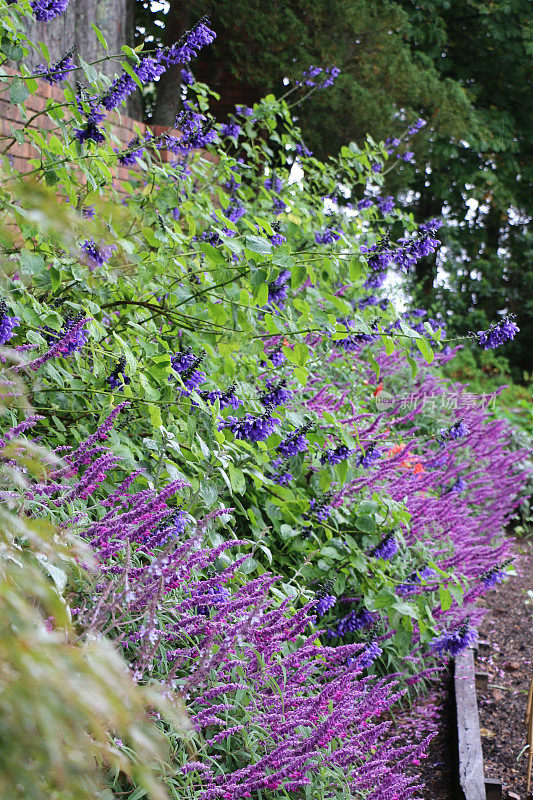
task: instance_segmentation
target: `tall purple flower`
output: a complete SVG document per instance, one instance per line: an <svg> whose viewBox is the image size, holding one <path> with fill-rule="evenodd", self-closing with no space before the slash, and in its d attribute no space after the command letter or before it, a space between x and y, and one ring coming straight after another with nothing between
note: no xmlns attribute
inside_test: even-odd
<svg viewBox="0 0 533 800"><path fill-rule="evenodd" d="M235 121L231 121L222 125L220 129L220 133L222 137L230 137L236 139L239 137L242 131L241 127Z"/></svg>
<svg viewBox="0 0 533 800"><path fill-rule="evenodd" d="M124 356L122 356L112 372L108 378L109 387L114 391L118 389L122 390L122 386L129 384L132 380L125 374L126 360Z"/></svg>
<svg viewBox="0 0 533 800"><path fill-rule="evenodd" d="M281 457L273 461L271 465L274 470L271 477L274 482L280 485L286 485L292 481L293 477L288 466L288 461L284 461Z"/></svg>
<svg viewBox="0 0 533 800"><path fill-rule="evenodd" d="M203 399L212 404L218 399L221 409L231 407L235 410L238 409L241 403L235 392L235 383L229 389L223 392L219 390L204 391L199 394Z"/></svg>
<svg viewBox="0 0 533 800"><path fill-rule="evenodd" d="M90 238L81 245L81 249L85 252L88 266L92 269L103 266L108 262L111 256L112 252L116 249L116 245L96 244L93 238Z"/></svg>
<svg viewBox="0 0 533 800"><path fill-rule="evenodd" d="M317 599L317 602L315 608L315 612L318 617L322 617L329 610L334 606L336 602L336 598L334 595L326 594L320 594Z"/></svg>
<svg viewBox="0 0 533 800"><path fill-rule="evenodd" d="M275 367L281 367L286 360L286 357L281 348L278 348L269 355L270 360Z"/></svg>
<svg viewBox="0 0 533 800"><path fill-rule="evenodd" d="M308 449L308 442L304 435L305 431L307 430L307 426L303 426L295 431L278 444L277 451L285 458L292 458L300 452L306 452Z"/></svg>
<svg viewBox="0 0 533 800"><path fill-rule="evenodd" d="M315 242L318 244L325 244L323 245L331 244L340 239L340 234L336 229L325 228L315 233Z"/></svg>

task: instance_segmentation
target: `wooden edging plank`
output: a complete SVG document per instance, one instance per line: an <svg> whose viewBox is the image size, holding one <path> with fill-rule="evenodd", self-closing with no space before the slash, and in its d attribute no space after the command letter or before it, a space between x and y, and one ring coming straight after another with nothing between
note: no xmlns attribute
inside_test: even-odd
<svg viewBox="0 0 533 800"><path fill-rule="evenodd" d="M485 787L479 719L476 696L474 662L472 649L468 648L456 656L454 681L458 743L459 784L465 800L486 800L486 791Z"/></svg>

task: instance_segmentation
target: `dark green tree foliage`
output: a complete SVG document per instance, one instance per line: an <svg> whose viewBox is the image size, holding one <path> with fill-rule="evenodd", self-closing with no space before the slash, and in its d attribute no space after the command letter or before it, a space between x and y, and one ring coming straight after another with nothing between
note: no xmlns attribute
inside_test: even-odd
<svg viewBox="0 0 533 800"><path fill-rule="evenodd" d="M403 2L413 21L414 46L425 53L439 69L441 76L464 85L474 113L472 126L465 135L450 138L436 129L431 131L426 152L420 153L419 170L412 178L419 197L418 212L421 217L444 210L450 223L445 234L447 249L441 256L446 275L437 276L436 261L421 264L412 284L413 291L426 305L433 304L433 310L447 312L449 331L454 332L465 327L467 315L481 329L494 320L498 312L509 311L515 313L523 335L503 350L514 367L515 378L521 379L523 370L533 370L531 350L523 345L533 336L531 317L531 290L533 284L533 265L528 227L532 213L532 197L533 103L531 84L532 24L531 4L523 0L512 0L505 3L485 2L420 3Z"/></svg>
<svg viewBox="0 0 533 800"><path fill-rule="evenodd" d="M485 329L501 310L514 312L521 327L527 335L527 308L525 290L533 281L523 239L531 213L532 100L531 95L531 4L526 0L499 2L492 0L443 0L384 2L377 0L314 0L300 3L287 0L190 0L185 4L172 0L167 14L159 10L158 29L146 8L141 26L157 36L165 24L172 35L202 14L210 13L219 37L205 59L196 68L197 77L210 83L226 100L214 108L220 118L230 112L232 103L249 103L266 90L279 89L285 76L295 81L310 64L341 66L342 74L328 91L318 91L293 110L300 119L308 144L320 158L351 140L362 141L368 132L377 139L399 134L411 120L422 115L429 123L410 145L416 156L414 166L403 164L386 178L392 192L410 186L416 190L416 216L420 219L444 213L448 223L445 251L440 254L441 269L437 272L437 258L420 263L409 287L422 304L447 317L451 333L464 329L467 315ZM153 120L165 123L173 119L178 75L169 75L156 100ZM505 349L515 368L515 378L533 366L519 339Z"/></svg>

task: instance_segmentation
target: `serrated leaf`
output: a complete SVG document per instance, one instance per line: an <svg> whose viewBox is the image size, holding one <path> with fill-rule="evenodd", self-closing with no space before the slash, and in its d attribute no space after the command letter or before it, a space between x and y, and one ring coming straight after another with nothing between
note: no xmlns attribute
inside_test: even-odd
<svg viewBox="0 0 533 800"><path fill-rule="evenodd" d="M255 253L263 255L267 255L272 253L272 246L270 242L266 239L261 237L255 236L245 236L245 246L250 250Z"/></svg>
<svg viewBox="0 0 533 800"><path fill-rule="evenodd" d="M30 93L25 82L17 76L13 80L10 87L10 102L13 104L20 104L25 102L30 95Z"/></svg>

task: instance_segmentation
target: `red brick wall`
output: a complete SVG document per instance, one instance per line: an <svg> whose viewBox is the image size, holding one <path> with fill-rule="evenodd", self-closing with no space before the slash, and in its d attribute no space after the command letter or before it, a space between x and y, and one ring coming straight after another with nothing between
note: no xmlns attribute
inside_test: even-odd
<svg viewBox="0 0 533 800"><path fill-rule="evenodd" d="M59 87L50 85L43 81L39 81L39 87L37 93L29 97L24 104L28 120L38 114L30 123L29 128L44 130L52 130L56 124L44 113L47 102L50 98L55 101L62 102L64 98L62 91ZM10 105L8 83L1 85L5 87L0 95L0 135L12 137L12 128L21 128L24 124L16 105ZM112 131L123 144L127 144L137 133L144 134L147 129L146 125L127 116L113 112L109 115L112 123ZM38 151L29 141L21 145L15 142L8 150L14 168L17 172L22 173L30 171L33 167L27 162L38 155ZM117 166L115 171L118 182L127 179L131 169ZM157 136L167 129L161 126L153 125L149 129ZM166 161L173 157L168 151L161 151L162 158ZM4 150L9 143L5 138L0 143L0 151ZM14 75L16 71L4 69Z"/></svg>

